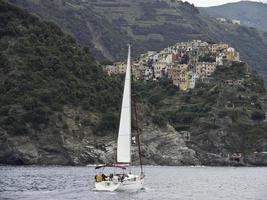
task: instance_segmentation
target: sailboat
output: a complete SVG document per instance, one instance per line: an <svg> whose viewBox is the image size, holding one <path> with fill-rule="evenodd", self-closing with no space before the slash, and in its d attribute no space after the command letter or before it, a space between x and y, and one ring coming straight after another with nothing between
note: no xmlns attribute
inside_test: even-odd
<svg viewBox="0 0 267 200"><path fill-rule="evenodd" d="M128 49L128 55L126 73L124 87L123 97L121 110L119 130L117 144L116 161L112 164L101 165L94 168L99 171L95 176L95 190L98 191L138 191L143 187L144 181L145 176L143 170L141 157L140 153L141 149L140 146L139 133L135 136L137 143L139 152L140 168L140 174L133 174L131 170L131 147L132 141L131 118L131 47L129 44ZM109 174L105 174L103 170L107 168L112 168L113 172ZM136 115L136 108L135 110L135 117Z"/></svg>

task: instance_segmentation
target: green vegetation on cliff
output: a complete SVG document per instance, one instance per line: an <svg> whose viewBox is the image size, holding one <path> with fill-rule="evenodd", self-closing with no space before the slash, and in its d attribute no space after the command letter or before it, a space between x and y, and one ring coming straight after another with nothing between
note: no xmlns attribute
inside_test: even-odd
<svg viewBox="0 0 267 200"><path fill-rule="evenodd" d="M77 117L76 121L91 128L93 133L99 133L103 132L107 129L115 130L118 122L118 111L120 107L121 97L121 77L114 78L106 77L101 68L89 54L88 49L79 47L73 38L65 34L55 25L49 22L41 22L37 17L30 15L24 11L8 4L1 2L0 5L0 94L0 127L2 143L1 148L4 152L7 145L11 145L12 141L7 142L8 136L13 137L24 137L35 141L35 143L42 143L39 132L46 132L49 140L53 137L56 139L50 143L52 147L54 143L57 148L61 148L59 132L63 129L67 131L69 127L63 116L65 108L67 107L85 110L90 113L94 113L96 119L93 123L90 118L80 119ZM16 159L11 156L10 163ZM6 155L0 154L0 157Z"/></svg>

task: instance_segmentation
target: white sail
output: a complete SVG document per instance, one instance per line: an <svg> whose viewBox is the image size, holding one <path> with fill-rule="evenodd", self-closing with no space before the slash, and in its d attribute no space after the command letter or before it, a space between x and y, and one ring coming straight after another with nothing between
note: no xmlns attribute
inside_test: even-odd
<svg viewBox="0 0 267 200"><path fill-rule="evenodd" d="M128 56L126 73L125 80L123 98L121 111L120 122L118 138L117 149L117 162L120 163L130 163L131 161L131 49L129 44L128 52Z"/></svg>

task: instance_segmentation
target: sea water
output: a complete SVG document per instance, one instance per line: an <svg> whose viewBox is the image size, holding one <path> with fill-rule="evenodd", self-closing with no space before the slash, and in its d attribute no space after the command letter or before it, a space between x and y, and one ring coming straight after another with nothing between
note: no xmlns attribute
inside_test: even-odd
<svg viewBox="0 0 267 200"><path fill-rule="evenodd" d="M133 193L121 192L97 192L93 190L94 186L94 179L95 171L93 167L46 167L32 166L26 167L0 166L0 200L67 200L71 199L84 200L125 200L129 199L138 200L162 200L166 199L185 200L267 200L267 168L254 167L249 168L245 167L189 167L145 166L146 175L144 189L138 192Z"/></svg>

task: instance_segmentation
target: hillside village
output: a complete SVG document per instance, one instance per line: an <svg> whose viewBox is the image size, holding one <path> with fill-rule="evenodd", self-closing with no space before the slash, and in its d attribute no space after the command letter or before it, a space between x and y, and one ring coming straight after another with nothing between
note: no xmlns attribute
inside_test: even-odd
<svg viewBox="0 0 267 200"><path fill-rule="evenodd" d="M148 81L151 80L157 80L164 77L171 79L174 85L185 91L194 88L197 80L208 82L212 80L211 76L215 71L217 66L224 65L229 65L233 62L240 62L240 55L235 49L224 43L212 43L214 44L199 40L193 40L193 41L177 43L173 46L166 48L159 52L153 51L149 51L145 54L141 54L140 57L132 62L132 72L135 79ZM109 75L125 73L126 67L126 62L117 62L112 65L104 66L104 71ZM240 84L242 80L227 80L226 84Z"/></svg>

